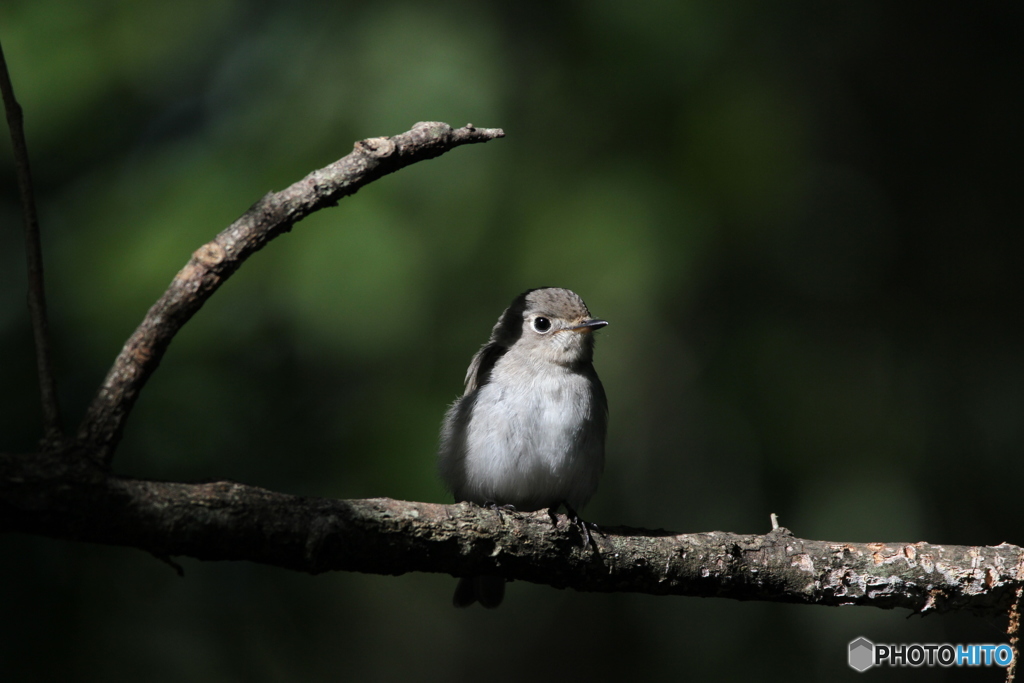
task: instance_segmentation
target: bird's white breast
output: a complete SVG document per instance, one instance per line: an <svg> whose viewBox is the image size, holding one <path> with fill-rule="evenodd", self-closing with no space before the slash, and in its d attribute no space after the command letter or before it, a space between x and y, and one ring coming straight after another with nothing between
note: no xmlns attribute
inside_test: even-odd
<svg viewBox="0 0 1024 683"><path fill-rule="evenodd" d="M464 455L465 476L463 494L468 499L478 503L510 504L521 510L534 510L567 502L575 508L581 508L595 491L603 464L603 438L594 438L592 429L584 429L595 417L595 389L590 377L553 363L503 363L504 358L496 364L489 381L478 390L465 428Z"/></svg>

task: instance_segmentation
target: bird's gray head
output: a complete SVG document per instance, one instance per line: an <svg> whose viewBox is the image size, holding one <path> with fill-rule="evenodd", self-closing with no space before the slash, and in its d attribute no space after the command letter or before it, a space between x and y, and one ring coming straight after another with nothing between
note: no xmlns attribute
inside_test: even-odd
<svg viewBox="0 0 1024 683"><path fill-rule="evenodd" d="M593 337L592 332L607 325L607 321L593 318L583 300L571 290L559 288L541 288L529 290L518 296L500 317L492 332L490 343L509 349L515 347L517 351L549 361L567 365L591 360L593 352Z"/></svg>

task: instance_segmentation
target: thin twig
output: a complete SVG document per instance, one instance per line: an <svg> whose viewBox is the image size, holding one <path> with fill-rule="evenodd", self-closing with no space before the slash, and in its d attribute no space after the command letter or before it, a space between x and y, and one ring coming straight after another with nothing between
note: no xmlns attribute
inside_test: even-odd
<svg viewBox="0 0 1024 683"><path fill-rule="evenodd" d="M372 181L416 162L436 157L460 145L483 142L504 136L503 130L477 128L470 125L457 129L440 122L416 123L410 131L391 137L377 137L357 142L350 154L277 193L269 193L211 241L197 249L161 297L153 306L120 352L80 425L77 436L78 445L102 464L109 465L129 414L142 388L159 363L175 335L227 278L235 272L247 258L309 214L336 203Z"/></svg>
<svg viewBox="0 0 1024 683"><path fill-rule="evenodd" d="M1014 683L1016 676L1017 663L1020 652L1019 643L1021 606L1024 595L1024 587L1019 587L1016 592L1016 599L1009 613L1009 621L1007 629L1012 655L1012 659L1007 669L1006 683Z"/></svg>
<svg viewBox="0 0 1024 683"><path fill-rule="evenodd" d="M1020 648L1019 644L1021 627L1021 618L1022 602L1024 602L1024 585L1017 587L1015 594L1015 600L1009 612L1009 618L1007 632L1012 653L1012 658L1007 670L1006 683L1014 683L1016 676L1017 665L1020 654ZM1024 554L1017 566L1016 577L1018 581L1024 581Z"/></svg>
<svg viewBox="0 0 1024 683"><path fill-rule="evenodd" d="M48 332L48 323L45 296L41 243L27 148L24 134L22 109L15 97L2 47L0 45L0 88L11 137L23 216L28 272L28 302L34 338L44 426L43 450L57 449L63 440L57 391Z"/></svg>

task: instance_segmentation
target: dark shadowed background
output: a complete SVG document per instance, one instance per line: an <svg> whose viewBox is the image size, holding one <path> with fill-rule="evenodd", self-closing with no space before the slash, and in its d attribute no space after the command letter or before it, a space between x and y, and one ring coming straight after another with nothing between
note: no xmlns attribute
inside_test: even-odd
<svg viewBox="0 0 1024 683"><path fill-rule="evenodd" d="M598 524L766 533L772 511L799 536L832 540L974 544L1023 543L1024 401L1022 176L1024 97L1021 3L941 4L675 1L507 2L318 2L5 0L0 6L0 35L24 113L40 208L61 398L69 427L76 422L121 345L190 254L261 197L348 153L354 140L403 132L422 119L506 129L507 138L405 169L301 223L248 262L178 336L137 406L114 465L123 474L178 480L228 478L294 494L449 501L433 471L437 428L446 407L461 391L465 367L504 307L522 290L547 284L575 289L610 327L600 333L596 363L611 400L608 466L586 516ZM182 560L186 578L142 552L9 535L0 539L0 678L7 680L152 681L474 681L855 679L846 662L846 643L861 635L877 642L1002 643L1001 624L968 615L921 618L867 608L834 609L622 594L582 594L515 582L500 611L455 611L450 576L301 575L262 566ZM40 433L15 177L6 140L0 166L0 450L31 451ZM1001 670L872 670L872 680L1002 680Z"/></svg>

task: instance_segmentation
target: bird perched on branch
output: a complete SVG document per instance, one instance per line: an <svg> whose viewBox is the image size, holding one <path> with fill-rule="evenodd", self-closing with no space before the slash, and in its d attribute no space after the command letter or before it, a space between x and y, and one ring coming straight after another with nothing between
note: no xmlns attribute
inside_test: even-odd
<svg viewBox="0 0 1024 683"><path fill-rule="evenodd" d="M488 341L474 356L466 374L464 395L449 408L442 425L439 453L440 476L457 501L528 511L565 506L571 518L579 525L586 543L590 541L589 532L577 513L595 493L603 466L608 409L605 393L593 366L594 331L607 325L607 321L593 318L583 300L571 290L556 288L531 289L518 296L499 318ZM503 600L505 580L500 575L461 578L452 601L461 608L479 601L484 607L495 608Z"/></svg>

